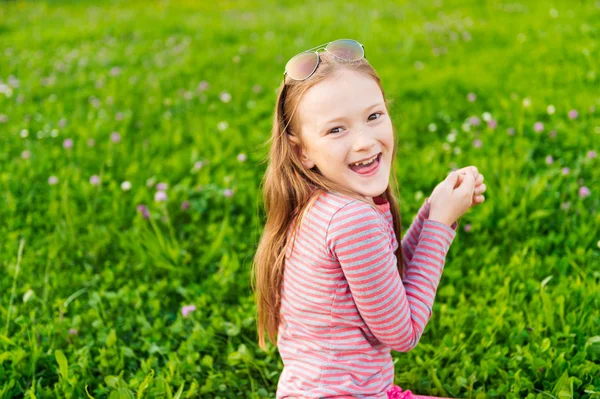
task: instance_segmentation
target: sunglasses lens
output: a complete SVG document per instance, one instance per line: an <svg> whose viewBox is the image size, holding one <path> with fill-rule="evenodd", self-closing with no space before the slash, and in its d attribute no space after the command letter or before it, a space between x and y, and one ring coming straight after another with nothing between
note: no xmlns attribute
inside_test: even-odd
<svg viewBox="0 0 600 399"><path fill-rule="evenodd" d="M350 61L357 61L363 58L364 54L364 51L361 45L357 42L353 40L349 39L342 39L330 43L327 47L327 51L331 53L336 57Z"/></svg>
<svg viewBox="0 0 600 399"><path fill-rule="evenodd" d="M315 69L317 65L318 61L318 55L314 52L305 52L297 55L288 61L286 65L285 70L288 76L295 80L303 80L309 76Z"/></svg>

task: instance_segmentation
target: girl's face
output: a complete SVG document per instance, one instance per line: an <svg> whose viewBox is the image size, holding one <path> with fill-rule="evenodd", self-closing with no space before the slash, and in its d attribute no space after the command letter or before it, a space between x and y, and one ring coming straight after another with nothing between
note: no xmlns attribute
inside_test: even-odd
<svg viewBox="0 0 600 399"><path fill-rule="evenodd" d="M388 188L394 141L392 123L387 111L383 96L379 87L373 79L354 71L344 70L312 87L303 96L298 107L302 138L305 147L301 152L300 157L304 166L309 170L316 165L322 174L329 179L348 188L369 202L374 203L372 198L383 193ZM378 168L374 174L367 176L359 174L350 168L350 164L358 161L367 160L380 153ZM295 144L299 144L297 137L289 137Z"/></svg>

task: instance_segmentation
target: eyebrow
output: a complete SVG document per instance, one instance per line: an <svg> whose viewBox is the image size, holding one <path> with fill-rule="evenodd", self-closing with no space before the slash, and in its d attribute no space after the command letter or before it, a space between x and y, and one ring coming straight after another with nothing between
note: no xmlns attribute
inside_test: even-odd
<svg viewBox="0 0 600 399"><path fill-rule="evenodd" d="M346 118L342 116L338 116L340 117L336 117L325 122L321 125L323 127L328 124L339 120L343 120ZM379 102L370 106L365 109L367 111L379 106L383 106L385 104L381 102Z"/></svg>

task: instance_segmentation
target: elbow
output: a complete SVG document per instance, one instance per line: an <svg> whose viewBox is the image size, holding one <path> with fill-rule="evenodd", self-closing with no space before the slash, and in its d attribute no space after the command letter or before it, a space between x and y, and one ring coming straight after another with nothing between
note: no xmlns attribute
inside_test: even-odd
<svg viewBox="0 0 600 399"><path fill-rule="evenodd" d="M416 331L410 338L410 340L401 342L396 341L387 345L393 350L397 352L404 352L402 353L408 352L412 350L416 347L420 340L420 335L416 334Z"/></svg>
<svg viewBox="0 0 600 399"><path fill-rule="evenodd" d="M402 352L404 353L409 352L414 349L417 345L418 342L411 341L409 342L405 342L401 344L397 342L392 344L388 344L389 347L393 350L397 352Z"/></svg>
<svg viewBox="0 0 600 399"><path fill-rule="evenodd" d="M416 347L416 343L415 345L411 345L393 346L390 348L397 352L401 352L405 353L410 351L414 349Z"/></svg>

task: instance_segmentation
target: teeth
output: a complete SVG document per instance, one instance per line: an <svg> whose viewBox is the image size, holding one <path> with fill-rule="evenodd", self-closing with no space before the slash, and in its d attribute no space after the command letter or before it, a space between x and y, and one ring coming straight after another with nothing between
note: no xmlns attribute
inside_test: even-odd
<svg viewBox="0 0 600 399"><path fill-rule="evenodd" d="M370 163L374 161L378 156L378 154L369 160L363 161L364 162L359 162L351 164L352 165L357 165L355 166L361 165L365 165Z"/></svg>

